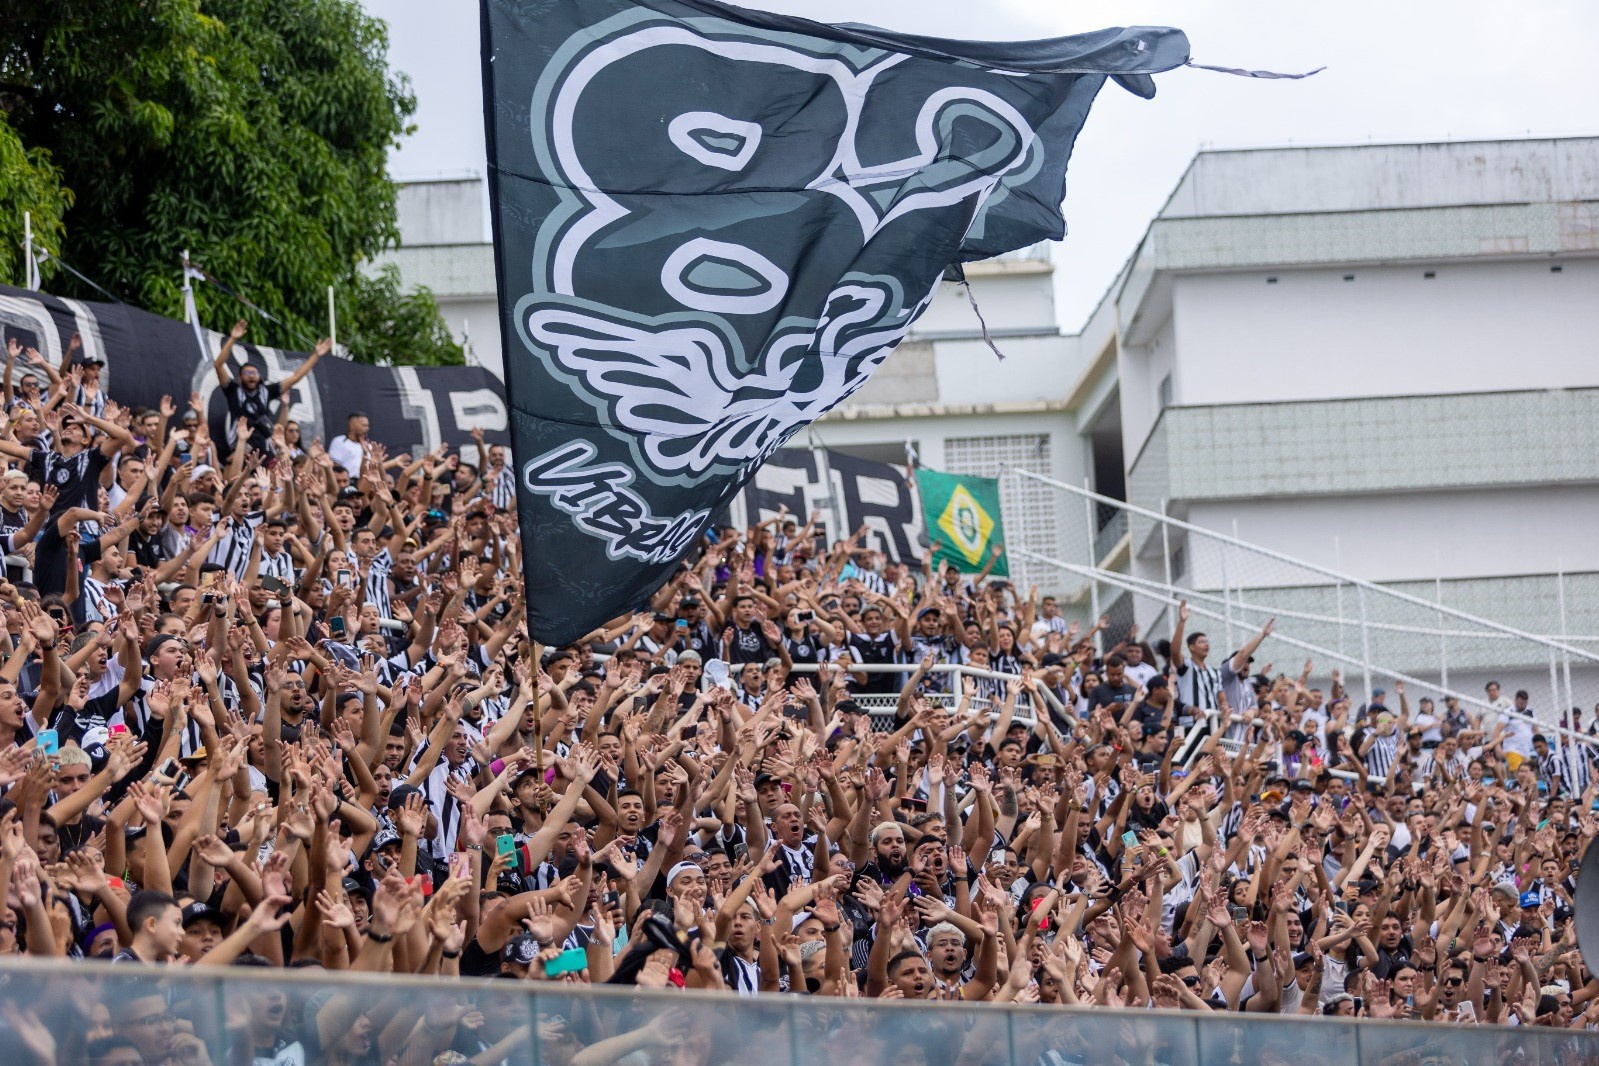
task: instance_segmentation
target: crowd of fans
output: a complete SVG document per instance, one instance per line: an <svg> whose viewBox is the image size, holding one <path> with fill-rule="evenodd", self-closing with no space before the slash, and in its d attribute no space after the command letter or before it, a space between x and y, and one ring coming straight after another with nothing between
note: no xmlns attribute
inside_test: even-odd
<svg viewBox="0 0 1599 1066"><path fill-rule="evenodd" d="M1218 651L1181 609L1168 643L1069 623L1054 599L981 573L907 566L785 513L750 529L717 528L640 614L615 620L572 647L540 648L525 632L513 475L500 445L390 454L355 412L336 441L302 440L274 384L222 351L217 373L230 413L225 441L211 437L200 403L127 410L101 392L94 362L47 367L13 340L7 353L0 503L6 653L0 671L0 885L7 885L0 953L113 960L116 993L26 998L8 984L1 1016L17 1054L44 1063L525 1062L530 1040L550 1063L685 1061L728 1038L671 1012L634 1026L604 1001L540 1018L478 1004L472 983L489 979L714 990L736 997L806 996L1143 1008L1589 1028L1599 1019L1599 988L1575 951L1573 879L1599 800L1586 752L1564 758L1491 686L1489 715L1381 689L1362 694L1254 664L1270 624L1241 648ZM230 998L220 1030L166 968L175 963L440 975L459 979L456 993L293 996L280 988ZM930 1023L871 1061L981 1062L987 1028ZM1050 1047L1051 1062L1113 1061L1115 1050Z"/></svg>

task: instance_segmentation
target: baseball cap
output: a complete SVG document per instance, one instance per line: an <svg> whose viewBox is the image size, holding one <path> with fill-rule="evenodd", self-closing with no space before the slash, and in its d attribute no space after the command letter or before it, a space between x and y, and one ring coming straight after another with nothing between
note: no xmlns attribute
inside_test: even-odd
<svg viewBox="0 0 1599 1066"><path fill-rule="evenodd" d="M201 921L209 921L221 928L225 927L225 919L221 912L202 901L196 901L184 907L182 911L182 927L187 930L191 925Z"/></svg>
<svg viewBox="0 0 1599 1066"><path fill-rule="evenodd" d="M1519 901L1520 907L1524 909L1535 909L1541 906L1542 900L1540 893L1536 890L1530 890L1520 894Z"/></svg>
<svg viewBox="0 0 1599 1066"><path fill-rule="evenodd" d="M521 965L531 965L538 955L540 948L539 943L533 936L524 933L513 937L505 943L501 951L501 958L503 962Z"/></svg>
<svg viewBox="0 0 1599 1066"><path fill-rule="evenodd" d="M680 608L692 608L701 606L701 602L699 598L691 596L686 596L679 603Z"/></svg>
<svg viewBox="0 0 1599 1066"><path fill-rule="evenodd" d="M360 896L370 903L373 892L371 888L353 877L344 877L341 885L348 896Z"/></svg>

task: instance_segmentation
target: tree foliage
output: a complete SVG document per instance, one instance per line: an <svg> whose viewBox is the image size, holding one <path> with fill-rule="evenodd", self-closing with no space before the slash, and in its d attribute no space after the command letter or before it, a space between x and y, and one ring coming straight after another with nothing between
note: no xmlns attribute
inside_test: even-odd
<svg viewBox="0 0 1599 1066"><path fill-rule="evenodd" d="M386 28L351 0L9 0L0 12L0 113L30 151L44 150L75 198L64 212L59 254L121 297L162 314L181 314L181 251L283 322L252 321L252 339L294 348L325 332L326 288L334 285L341 306L358 309L351 326L369 347L357 356L398 361L412 347L433 351L436 329L421 343L383 333L377 323L421 325L433 300L424 293L410 293L405 314L390 308L370 327L359 315L374 309L373 284L359 274L358 266L397 240L395 194L385 170L386 152L403 133L416 105L406 80L386 68ZM222 326L241 310L224 292L202 284L195 292L203 322ZM59 278L58 291L87 296Z"/></svg>
<svg viewBox="0 0 1599 1066"><path fill-rule="evenodd" d="M26 282L23 249L26 228L25 215L31 213L35 240L43 247L52 251L60 247L65 213L71 202L71 193L62 187L61 176L43 149L28 149L0 112L0 284L22 285ZM48 277L52 271L47 267L43 276Z"/></svg>

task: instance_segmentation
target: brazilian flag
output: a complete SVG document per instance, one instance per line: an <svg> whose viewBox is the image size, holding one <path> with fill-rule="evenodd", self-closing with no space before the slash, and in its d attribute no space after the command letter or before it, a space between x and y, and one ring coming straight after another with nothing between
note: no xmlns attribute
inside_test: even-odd
<svg viewBox="0 0 1599 1066"><path fill-rule="evenodd" d="M962 571L973 572L983 570L996 546L1001 553L990 574L1009 577L1008 556L1003 550L1004 538L998 479L944 473L921 468L915 474L928 537L937 547L933 560L936 569L950 562Z"/></svg>

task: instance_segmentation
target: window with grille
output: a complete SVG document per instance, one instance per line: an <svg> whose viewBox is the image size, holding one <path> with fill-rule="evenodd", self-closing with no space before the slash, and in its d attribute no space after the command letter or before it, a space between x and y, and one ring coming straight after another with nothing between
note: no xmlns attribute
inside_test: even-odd
<svg viewBox="0 0 1599 1066"><path fill-rule="evenodd" d="M1009 475L1010 470L1024 469L1047 476L1054 477L1051 442L1047 434L1018 434L1014 435L948 438L945 442L945 467L951 473L1000 478L1002 515L1008 541L1058 559L1058 500L1055 490L1040 483ZM1010 559L1012 580L1025 596L1027 588L1035 583L1042 589L1060 588L1064 577L1051 568L1013 554Z"/></svg>

